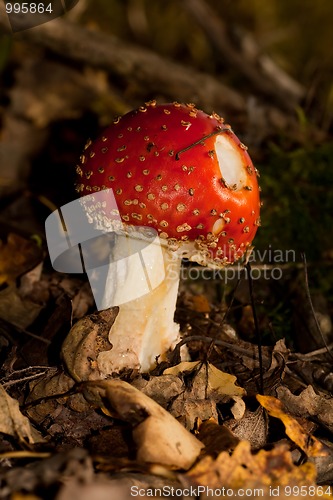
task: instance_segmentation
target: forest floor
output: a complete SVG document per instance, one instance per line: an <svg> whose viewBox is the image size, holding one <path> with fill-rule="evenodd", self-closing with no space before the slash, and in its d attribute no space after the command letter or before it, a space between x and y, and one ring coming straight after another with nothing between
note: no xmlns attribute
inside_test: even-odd
<svg viewBox="0 0 333 500"><path fill-rule="evenodd" d="M0 67L3 78L0 96L1 139L0 147L0 498L60 500L148 497L208 498L212 496L295 497L315 498L332 496L333 470L333 377L332 373L333 257L331 229L333 208L332 132L328 114L320 115L326 104L310 98L313 87L306 89L260 52L255 39L240 32L232 37L223 22L222 13L212 15L213 2L186 0L191 26L199 24L190 37L198 51L183 46L185 60L190 51L193 59L185 64L174 54L150 49L147 43L127 40L96 28L103 18L90 23L83 7L81 24L74 15L10 36L0 37ZM184 262L175 318L191 361L180 361L180 344L147 375L128 369L111 378L100 380L96 374L96 357L117 314L117 308L97 313L86 276L54 272L47 250L44 225L49 214L74 198L75 167L84 144L114 118L153 98L161 102L196 102L201 109L224 113L248 148L261 174L263 227L258 230L250 268L232 267L214 276L206 269ZM85 345L71 368L66 362L62 344L73 328ZM180 45L184 18L176 18L177 3L172 2L163 16L157 17L161 23L171 20ZM310 120L304 110L308 101L316 103ZM207 54L216 65L203 66Z"/></svg>

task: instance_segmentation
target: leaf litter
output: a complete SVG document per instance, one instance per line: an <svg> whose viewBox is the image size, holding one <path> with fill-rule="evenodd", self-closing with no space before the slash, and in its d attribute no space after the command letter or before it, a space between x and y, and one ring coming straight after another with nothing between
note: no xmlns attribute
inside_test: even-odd
<svg viewBox="0 0 333 500"><path fill-rule="evenodd" d="M1 354L4 360L0 389L0 412L2 497L13 492L33 494L37 491L50 492L50 498L64 499L79 495L81 490L98 495L107 494L128 498L131 485L145 489L169 487L181 488L201 486L218 489L261 488L268 499L272 488L329 485L333 479L332 413L333 398L315 382L308 385L294 368L301 363L310 371L312 361L311 354L305 359L287 349L282 339L274 347L263 347L265 396L258 394L258 352L256 346L233 335L218 334L214 345L214 329L204 334L184 333L193 361L177 362L172 354L150 374L127 372L108 380L101 380L94 360L100 351L109 348L107 333L117 314L117 308L97 314L92 309L92 299L85 283L69 276L59 277L40 265L42 256L36 244L12 235L0 249L0 266L4 307L0 307L1 335ZM203 324L218 311L201 296L192 300L188 292L183 307L188 307L187 314L194 317L192 325ZM70 328L74 329L76 338L80 339L80 353L74 351L65 339ZM27 366L25 355L28 346L35 351L34 363ZM28 249L26 256L10 264L23 247ZM59 351L50 364L49 348ZM315 361L322 358L326 363L326 353L314 354ZM22 459L28 464L23 476ZM65 473L66 484L59 488ZM87 471L83 478L79 470ZM53 473L44 474L51 467Z"/></svg>

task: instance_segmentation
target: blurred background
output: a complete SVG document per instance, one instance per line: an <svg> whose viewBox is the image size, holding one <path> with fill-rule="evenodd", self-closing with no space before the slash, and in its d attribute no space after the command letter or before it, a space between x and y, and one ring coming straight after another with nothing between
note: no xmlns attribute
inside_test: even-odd
<svg viewBox="0 0 333 500"><path fill-rule="evenodd" d="M262 200L262 224L254 244L269 266L279 265L283 270L283 279L255 282L259 313L265 335L270 338L286 336L302 350L301 339L303 332L312 328L312 337L316 335L316 325L309 326L309 310L304 283L302 253L306 254L311 291L317 315L328 340L332 332L333 260L332 217L333 213L333 151L332 134L333 112L333 36L332 31L333 3L328 0L294 0L290 2L249 0L80 0L74 8L57 20L11 35L3 12L1 17L0 58L1 85L0 90L0 233L3 240L12 231L28 238L35 234L44 242L44 220L50 212L75 197L73 189L75 166L88 136L94 138L114 118L149 100L193 102L208 113L215 111L225 118L249 149L250 155L261 174ZM275 264L274 250L294 250L295 258ZM237 300L243 304L245 300L240 290ZM244 310L239 322L246 323Z"/></svg>

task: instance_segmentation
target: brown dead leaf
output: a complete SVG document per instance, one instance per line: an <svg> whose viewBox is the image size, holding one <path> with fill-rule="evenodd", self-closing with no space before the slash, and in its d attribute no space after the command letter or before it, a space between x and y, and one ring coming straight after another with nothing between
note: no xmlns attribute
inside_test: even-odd
<svg viewBox="0 0 333 500"><path fill-rule="evenodd" d="M199 418L203 421L213 417L217 418L216 402L211 399L200 399L191 397L191 393L188 392L183 381L177 375L164 375L162 376L150 376L150 380L145 380L142 376L133 380L131 384L169 411L187 430L193 430L195 423Z"/></svg>
<svg viewBox="0 0 333 500"><path fill-rule="evenodd" d="M25 239L15 233L8 234L7 243L0 242L0 286L4 283L13 283L17 278L37 265L40 261L42 257L42 253L41 251L34 241Z"/></svg>
<svg viewBox="0 0 333 500"><path fill-rule="evenodd" d="M277 389L277 394L279 398L283 403L288 411L294 415L306 417L314 417L321 423L329 428L332 433L333 431L333 398L322 394L317 394L311 385L310 385L297 396L293 395L287 387L282 386Z"/></svg>
<svg viewBox="0 0 333 500"><path fill-rule="evenodd" d="M133 439L137 447L137 461L147 463L158 463L176 469L187 469L194 463L204 445L181 425L176 419L153 400L126 382L116 379L108 380L87 382L82 385L83 394L89 403L101 408L104 413L133 424Z"/></svg>
<svg viewBox="0 0 333 500"><path fill-rule="evenodd" d="M315 464L317 473L317 480L318 484L333 484L333 445L330 441L323 439L323 443L325 447L326 455L319 457L310 457L309 461Z"/></svg>
<svg viewBox="0 0 333 500"><path fill-rule="evenodd" d="M20 280L19 292L22 297L25 297L33 293L34 293L34 288L36 284L40 283L42 275L43 266L43 262L40 262L34 267L23 275Z"/></svg>
<svg viewBox="0 0 333 500"><path fill-rule="evenodd" d="M57 413L60 405L65 403L65 399L60 397L56 398L57 395L68 392L73 387L74 381L65 374L51 371L36 381L30 382L30 392L26 402L29 403L46 397L55 396L54 400L51 398L46 401L35 406L31 406L27 411L28 415L34 422L41 423L47 417ZM83 411L87 409L87 404L80 394L77 394L75 400L80 398L86 406L85 408L73 408L77 411Z"/></svg>
<svg viewBox="0 0 333 500"><path fill-rule="evenodd" d="M213 418L218 419L218 413L215 402L211 399L190 399L186 393L175 399L169 407L168 410L186 429L191 430L195 427L196 422L200 419L201 421Z"/></svg>
<svg viewBox="0 0 333 500"><path fill-rule="evenodd" d="M183 374L186 372L192 372L195 368L199 366L199 362L195 361L194 362L188 361L184 361L172 367L171 367L164 370L163 375L169 375L180 376L178 375Z"/></svg>
<svg viewBox="0 0 333 500"><path fill-rule="evenodd" d="M41 500L41 497L33 494L15 493L11 496L11 500Z"/></svg>
<svg viewBox="0 0 333 500"><path fill-rule="evenodd" d="M223 451L229 451L235 449L239 442L239 439L224 425L219 425L217 421L213 418L210 419L202 423L199 429L198 439L205 444L205 454L216 456Z"/></svg>
<svg viewBox="0 0 333 500"><path fill-rule="evenodd" d="M82 282L82 280L77 278L73 278L73 275L60 275L57 272L52 278L50 285L52 287L53 293L62 295L64 291L70 299L72 304L72 316L74 321L82 318L88 314L89 309L92 309L94 305L94 300L90 285L88 282Z"/></svg>
<svg viewBox="0 0 333 500"><path fill-rule="evenodd" d="M94 315L87 316L78 321L71 329L64 342L62 348L62 356L67 369L69 373L73 378L77 382L100 379L101 377L97 362L99 352L108 350L112 347L108 340L108 334L117 314L116 308L112 308Z"/></svg>
<svg viewBox="0 0 333 500"><path fill-rule="evenodd" d="M231 456L226 450L219 454L215 461L211 456L206 456L185 475L197 485L203 485L213 489L229 488L235 490L235 496L238 496L236 492L245 487L247 491L251 490L255 497L254 488L260 488L258 496L269 498L272 488L281 487L280 494L283 493L283 487L287 486L291 487L295 485L315 485L316 471L314 464L308 463L297 467L293 463L291 455L286 446L279 445L269 451L261 450L256 454L251 454L250 443L247 441L241 441L237 446Z"/></svg>
<svg viewBox="0 0 333 500"><path fill-rule="evenodd" d="M38 316L44 306L41 304L36 303L29 297L22 297L16 287L12 284L0 291L0 317L4 320L21 329L27 329Z"/></svg>
<svg viewBox="0 0 333 500"><path fill-rule="evenodd" d="M252 412L248 409L246 409L241 419L232 419L228 420L223 424L232 431L235 436L241 440L248 440L251 444L252 449L258 449L265 445L267 441L268 427L268 420L263 408L259 406L256 410Z"/></svg>
<svg viewBox="0 0 333 500"><path fill-rule="evenodd" d="M198 418L204 421L212 417L217 418L217 414L216 403L229 401L231 399L239 400L246 393L243 389L235 385L236 377L221 371L211 364L207 364L200 362L181 362L181 363L164 371L161 378L173 376L180 376L184 381L184 387L182 392L172 403L169 408L169 411L180 420L187 429L193 429L194 425ZM241 411L240 404L237 403L239 412Z"/></svg>
<svg viewBox="0 0 333 500"><path fill-rule="evenodd" d="M165 408L169 407L171 401L172 401L179 395L184 392L183 382L177 376L171 375L166 375L162 376L150 376L148 381L143 376L139 376L132 381L130 384L151 398L163 407Z"/></svg>
<svg viewBox="0 0 333 500"><path fill-rule="evenodd" d="M17 438L23 443L26 439L30 443L34 443L33 432L28 419L21 412L19 408L19 403L8 395L2 386L0 384L0 432Z"/></svg>
<svg viewBox="0 0 333 500"><path fill-rule="evenodd" d="M295 418L285 412L285 409L282 403L276 398L269 396L257 395L257 399L261 405L266 409L271 416L280 419L284 424L287 436L309 456L325 456L324 448L321 442L317 440L314 436L309 435L303 428Z"/></svg>

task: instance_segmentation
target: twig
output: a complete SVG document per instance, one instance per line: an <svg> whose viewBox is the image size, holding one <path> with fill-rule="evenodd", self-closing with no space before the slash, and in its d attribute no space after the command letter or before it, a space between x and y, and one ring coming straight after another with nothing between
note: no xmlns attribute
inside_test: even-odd
<svg viewBox="0 0 333 500"><path fill-rule="evenodd" d="M180 348L186 344L194 341L198 341L225 347L238 353L249 358L254 359L260 359L260 354L255 352L257 348L257 346L251 344L252 352L247 348L243 348L237 345L221 340L216 339L202 335L194 335L192 336L188 336L181 340L176 346L172 353L172 357L176 363L180 363ZM267 366L269 362L266 357ZM263 361L262 354L261 355L262 362Z"/></svg>
<svg viewBox="0 0 333 500"><path fill-rule="evenodd" d="M248 277L250 297L251 304L253 317L254 321L256 336L258 344L259 365L260 373L260 394L264 394L263 368L262 347L262 341L261 330L260 330L257 316L253 291L253 287L251 270L251 266L249 262L245 265L248 272Z"/></svg>
<svg viewBox="0 0 333 500"><path fill-rule="evenodd" d="M291 355L302 361L307 361L311 360L312 361L322 361L323 357L320 355L328 353L327 352L327 348L329 351L333 350L333 343L332 343L327 346L323 347L307 353L294 353Z"/></svg>
<svg viewBox="0 0 333 500"><path fill-rule="evenodd" d="M35 43L50 50L64 58L100 68L143 86L152 92L160 93L162 88L165 95L176 96L185 102L198 100L202 106L213 109L229 110L240 113L246 113L246 102L240 94L218 81L213 77L162 57L151 50L124 42L113 36L94 31L64 20L57 19L31 29L15 34L15 38ZM0 29L4 22L1 15L3 9L0 4Z"/></svg>
<svg viewBox="0 0 333 500"><path fill-rule="evenodd" d="M230 132L230 126L226 127L219 127L211 133L203 137L189 145L190 146L185 147L179 151L175 154L175 160L178 161L180 160L180 155L198 145L203 145L205 140L215 135L219 134L223 131L227 131Z"/></svg>
<svg viewBox="0 0 333 500"><path fill-rule="evenodd" d="M315 323L318 332L323 342L327 352L331 358L332 360L333 358L333 354L332 354L324 336L318 321L311 297L309 286L308 278L307 265L306 257L305 253L301 254L304 265L304 270L305 288L306 296L308 300L310 307Z"/></svg>
<svg viewBox="0 0 333 500"><path fill-rule="evenodd" d="M250 60L248 56L242 48L235 47L228 35L226 25L214 10L203 0L183 0L183 3L188 12L193 16L205 32L207 37L226 63L233 67L249 81L256 90L266 97L274 99L282 109L286 109L292 111L305 93L304 89L288 75L283 72L275 63L266 56L261 55L258 47L256 47L256 57ZM254 45L253 39L251 44Z"/></svg>
<svg viewBox="0 0 333 500"><path fill-rule="evenodd" d="M49 401L52 401L63 398L67 398L81 391L80 390L84 386L84 382L79 383L75 384L69 390L62 393L54 394L45 396L34 400L29 402L22 405L21 408L24 411L33 407L35 407L41 404L43 404Z"/></svg>
<svg viewBox="0 0 333 500"><path fill-rule="evenodd" d="M30 381L40 377L51 371L56 372L57 370L55 367L37 366L35 367L30 367L12 372L9 376L5 377L1 380L1 385L4 387L8 387ZM36 372L36 373L29 374L30 372Z"/></svg>
<svg viewBox="0 0 333 500"><path fill-rule="evenodd" d="M87 65L107 71L110 75L118 75L123 81L125 86L134 82L138 89L143 89L144 96L161 95L168 99L177 100L184 102L194 102L207 111L215 111L224 116L232 115L234 124L238 120L243 123L249 120L249 102L246 96L224 84L215 77L164 57L147 48L125 42L114 36L89 29L63 19L56 19L49 22L13 35L14 40L22 40L47 49L58 55L65 61ZM274 105L271 98L270 102L259 102L264 117L263 134L270 134L273 129L288 129L288 134L298 136L298 126L293 107L287 114L284 106ZM0 1L0 29L8 32L4 4Z"/></svg>
<svg viewBox="0 0 333 500"><path fill-rule="evenodd" d="M221 326L225 323L228 316L233 306L233 305L235 298L236 292L241 282L241 278L238 278L237 282L232 292L232 294L230 302L226 310L220 323L216 324L219 326Z"/></svg>

